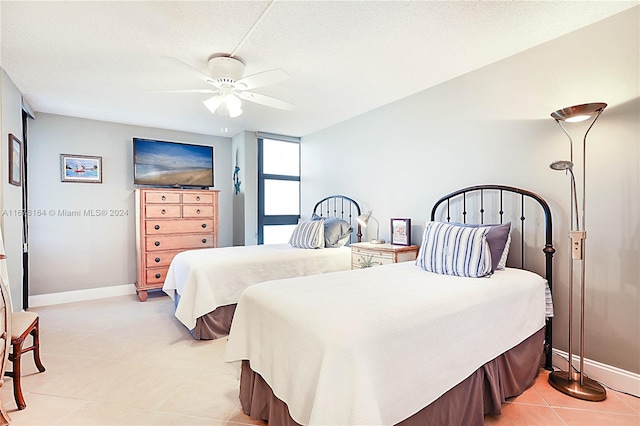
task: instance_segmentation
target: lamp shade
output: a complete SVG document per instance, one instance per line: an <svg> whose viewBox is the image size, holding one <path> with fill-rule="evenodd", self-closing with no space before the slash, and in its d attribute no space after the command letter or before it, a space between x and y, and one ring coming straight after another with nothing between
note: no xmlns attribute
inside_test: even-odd
<svg viewBox="0 0 640 426"><path fill-rule="evenodd" d="M371 217L372 211L369 211L357 217L357 220L360 225L366 227Z"/></svg>
<svg viewBox="0 0 640 426"><path fill-rule="evenodd" d="M567 170L572 170L573 168L573 162L565 160L559 160L552 163L551 163L549 167L554 170L560 170L558 171Z"/></svg>
<svg viewBox="0 0 640 426"><path fill-rule="evenodd" d="M366 227L371 219L377 224L376 234L376 238L369 241L370 243L377 244L384 244L385 241L379 239L379 230L380 226L378 221L372 215L372 211L369 211L357 217L358 223L362 226Z"/></svg>
<svg viewBox="0 0 640 426"><path fill-rule="evenodd" d="M599 113L606 108L607 104L605 103L588 103L564 108L551 113L551 117L559 121L572 122L577 122L586 120L592 117L594 114Z"/></svg>

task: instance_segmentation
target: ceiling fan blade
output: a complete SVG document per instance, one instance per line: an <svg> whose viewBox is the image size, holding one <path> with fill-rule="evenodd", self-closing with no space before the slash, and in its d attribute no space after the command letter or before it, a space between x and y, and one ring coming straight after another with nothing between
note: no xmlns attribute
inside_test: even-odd
<svg viewBox="0 0 640 426"><path fill-rule="evenodd" d="M213 79L209 75L202 71L176 58L168 56L163 56L168 60L180 66L189 70L199 78L208 83L213 84Z"/></svg>
<svg viewBox="0 0 640 426"><path fill-rule="evenodd" d="M285 110L289 110L293 109L294 105L288 102L279 99L264 95L256 93L250 92L238 92L237 95L241 98L245 100L263 105L280 109Z"/></svg>
<svg viewBox="0 0 640 426"><path fill-rule="evenodd" d="M215 89L173 89L169 90L151 90L151 92L162 93L192 93L211 94L215 94L219 93L219 90Z"/></svg>
<svg viewBox="0 0 640 426"><path fill-rule="evenodd" d="M246 90L273 84L283 81L289 78L289 75L281 69L273 69L248 76L236 81L234 85L237 89Z"/></svg>

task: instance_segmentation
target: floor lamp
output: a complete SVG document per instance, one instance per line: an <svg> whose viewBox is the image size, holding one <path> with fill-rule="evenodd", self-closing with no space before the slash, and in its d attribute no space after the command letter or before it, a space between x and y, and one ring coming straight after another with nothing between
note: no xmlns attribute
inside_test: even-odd
<svg viewBox="0 0 640 426"><path fill-rule="evenodd" d="M555 119L569 139L571 147L570 151L571 157L570 161L563 160L554 162L549 166L554 170L563 170L571 175L571 213L569 238L570 239L569 274L569 300L568 371L555 371L549 374L549 382L552 387L561 392L573 397L590 401L603 401L606 397L606 392L603 386L584 375L584 321L585 299L585 241L586 237L585 220L586 151L586 143L587 135L595 122L607 105L606 103L589 103L560 109L550 114ZM578 197L573 169L573 140L563 124L583 121L592 120L584 135L582 151L582 185L581 210L578 209ZM580 318L580 360L579 371L575 371L573 364L572 324L573 316L574 267L576 262L580 264L580 295L581 299Z"/></svg>

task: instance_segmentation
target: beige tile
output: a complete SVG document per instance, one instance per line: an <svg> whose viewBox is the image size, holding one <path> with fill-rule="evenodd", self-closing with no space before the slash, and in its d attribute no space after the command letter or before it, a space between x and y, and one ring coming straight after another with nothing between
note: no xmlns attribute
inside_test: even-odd
<svg viewBox="0 0 640 426"><path fill-rule="evenodd" d="M54 396L31 394L25 395L27 406L24 410L18 410L11 394L10 394L10 400L7 399L7 393L2 391L2 399L11 418L11 426L30 425L35 425L39 426L46 425L54 425L70 413L78 409L86 402L76 399L63 398Z"/></svg>
<svg viewBox="0 0 640 426"><path fill-rule="evenodd" d="M260 420L254 419L247 415L242 411L241 407L238 407L235 412L231 415L227 421L227 425L231 426L236 424L247 425L253 425L266 426L267 422Z"/></svg>
<svg viewBox="0 0 640 426"><path fill-rule="evenodd" d="M139 425L144 426L224 426L226 422L197 417L181 415L171 413L157 412L153 412Z"/></svg>
<svg viewBox="0 0 640 426"><path fill-rule="evenodd" d="M68 414L54 424L61 425L80 425L84 426L95 425L137 425L150 415L150 411L134 408L96 402L86 402L81 407Z"/></svg>
<svg viewBox="0 0 640 426"><path fill-rule="evenodd" d="M609 395L614 395L620 399L626 404L632 408L636 413L640 413L640 398L635 396L613 391L608 391Z"/></svg>
<svg viewBox="0 0 640 426"><path fill-rule="evenodd" d="M105 386L102 392L98 393L93 399L97 401L131 407L151 409L155 409L169 397L180 383L172 378L180 376L178 371L170 372L165 369L156 369L150 366L140 365L133 373L121 377L109 386Z"/></svg>
<svg viewBox="0 0 640 426"><path fill-rule="evenodd" d="M633 415L616 414L604 412L573 409L561 408L554 408L554 410L568 426L578 425L591 426L636 426L640 425L640 415L637 414Z"/></svg>
<svg viewBox="0 0 640 426"><path fill-rule="evenodd" d="M73 369L65 374L61 375L52 376L52 379L47 381L31 390L34 393L89 400L101 392L104 388L112 385L122 377L131 374L136 366L126 363L107 360L89 359L85 365Z"/></svg>
<svg viewBox="0 0 640 426"><path fill-rule="evenodd" d="M181 386L159 407L157 411L171 412L186 415L225 421L234 413L238 405L238 396L239 382L229 374L202 372L201 376Z"/></svg>
<svg viewBox="0 0 640 426"><path fill-rule="evenodd" d="M82 337L88 337L86 331L81 334L77 332L69 332L68 330L56 328L57 329L48 329L41 323L40 330L40 352L44 359L44 354L52 354L72 356L74 355L74 348L77 348L82 345Z"/></svg>
<svg viewBox="0 0 640 426"><path fill-rule="evenodd" d="M520 396L510 398L506 401L509 403L516 403L534 405L549 406L545 400L538 392L533 386L524 392Z"/></svg>
<svg viewBox="0 0 640 426"><path fill-rule="evenodd" d="M485 416L484 421L484 425L507 425L520 426L524 425L533 426L542 426L565 425L554 411L550 407L529 405L525 404L504 404L502 407L502 414L498 416Z"/></svg>
<svg viewBox="0 0 640 426"><path fill-rule="evenodd" d="M148 364L150 359L158 352L162 350L166 346L171 343L171 339L166 339L141 335L139 336L131 336L111 348L111 351L102 355L100 358L135 363Z"/></svg>
<svg viewBox="0 0 640 426"><path fill-rule="evenodd" d="M568 408L595 411L601 411L622 414L637 414L630 406L626 404L619 398L608 393L608 397L603 401L596 402L583 400L566 395L560 392L548 385L544 386L540 386L536 383L535 388L550 406L557 408Z"/></svg>

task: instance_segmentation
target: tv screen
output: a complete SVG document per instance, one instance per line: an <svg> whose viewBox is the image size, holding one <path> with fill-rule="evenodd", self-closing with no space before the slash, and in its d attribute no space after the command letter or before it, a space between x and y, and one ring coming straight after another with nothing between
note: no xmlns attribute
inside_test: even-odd
<svg viewBox="0 0 640 426"><path fill-rule="evenodd" d="M214 160L213 147L183 143L162 141L138 138L133 138L134 168L134 184L143 185L184 187L214 187Z"/></svg>

